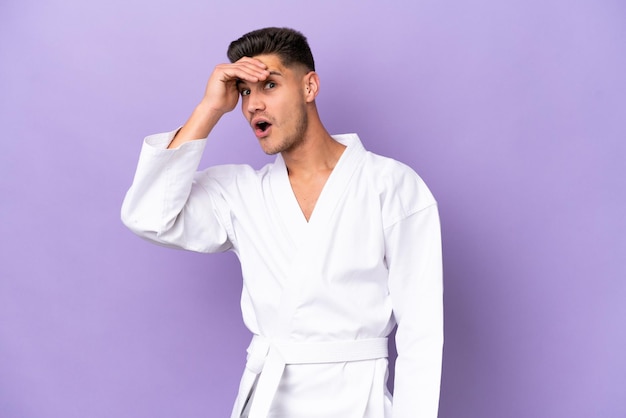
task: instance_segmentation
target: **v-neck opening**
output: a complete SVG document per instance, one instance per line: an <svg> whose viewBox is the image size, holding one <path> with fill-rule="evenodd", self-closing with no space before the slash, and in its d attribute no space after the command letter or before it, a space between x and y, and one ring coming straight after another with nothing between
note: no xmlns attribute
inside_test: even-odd
<svg viewBox="0 0 626 418"><path fill-rule="evenodd" d="M304 222L309 225L317 218L315 214L320 211L317 210L318 204L323 203L324 197L327 193L324 192L328 189L328 187L335 177L334 174L340 166L343 160L343 156L348 152L348 146L343 144L344 148L335 165L328 176L324 182L311 211L309 218L307 219L303 209L302 208L292 184L289 178L289 173L287 167L287 177L293 197L300 211L301 217Z"/></svg>
<svg viewBox="0 0 626 418"><path fill-rule="evenodd" d="M327 218L332 214L343 190L352 177L353 169L345 173L346 167L356 167L352 160L365 153L359 153L358 150L364 150L355 134L332 136L345 147L335 166L329 175L324 184L308 220L299 204L289 178L287 168L282 155L278 155L274 165L275 174L272 181L274 185L273 190L276 195L277 209L281 215L289 232L295 242L300 242L315 229L315 225ZM334 198L337 202L329 201Z"/></svg>

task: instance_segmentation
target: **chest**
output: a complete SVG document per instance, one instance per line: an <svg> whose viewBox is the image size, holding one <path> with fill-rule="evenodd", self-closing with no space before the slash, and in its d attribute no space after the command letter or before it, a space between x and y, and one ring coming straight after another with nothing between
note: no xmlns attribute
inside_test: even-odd
<svg viewBox="0 0 626 418"><path fill-rule="evenodd" d="M330 175L330 171L313 178L307 179L289 179L294 196L306 220L309 221L321 193Z"/></svg>

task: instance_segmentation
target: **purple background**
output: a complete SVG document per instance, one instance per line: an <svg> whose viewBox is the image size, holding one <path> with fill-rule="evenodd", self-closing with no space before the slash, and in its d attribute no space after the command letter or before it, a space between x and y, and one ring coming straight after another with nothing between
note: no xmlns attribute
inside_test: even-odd
<svg viewBox="0 0 626 418"><path fill-rule="evenodd" d="M0 4L0 119L3 137L0 158L0 418L225 417L231 409L249 337L239 315L240 272L234 255L201 255L159 248L134 237L119 221L120 202L131 181L143 136L178 127L200 98L212 66L224 60L227 43L249 30L271 25L296 26L309 37L323 85L318 102L323 119L332 133L357 131L368 149L405 161L423 176L440 202L444 242L446 336L440 418L626 417L626 217L626 6L622 0L516 0L384 2L230 2L25 0ZM257 167L267 161L238 111L224 117L202 163L249 162Z"/></svg>

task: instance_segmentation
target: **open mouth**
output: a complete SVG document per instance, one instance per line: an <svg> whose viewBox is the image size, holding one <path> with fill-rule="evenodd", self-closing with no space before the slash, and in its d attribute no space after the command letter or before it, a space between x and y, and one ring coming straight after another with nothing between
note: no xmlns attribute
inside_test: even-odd
<svg viewBox="0 0 626 418"><path fill-rule="evenodd" d="M269 130L272 125L266 118L259 118L257 119L252 121L252 126L255 132L255 133L258 137L265 136L269 134Z"/></svg>
<svg viewBox="0 0 626 418"><path fill-rule="evenodd" d="M271 124L265 121L261 121L257 123L256 124L257 129L261 131L261 132L265 132L271 125Z"/></svg>

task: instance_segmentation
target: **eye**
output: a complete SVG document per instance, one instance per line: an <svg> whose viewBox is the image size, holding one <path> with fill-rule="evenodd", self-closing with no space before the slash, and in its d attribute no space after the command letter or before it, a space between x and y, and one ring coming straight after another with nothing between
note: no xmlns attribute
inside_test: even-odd
<svg viewBox="0 0 626 418"><path fill-rule="evenodd" d="M264 87L266 89L271 89L275 87L276 85L276 83L272 81L268 81L268 83L267 81Z"/></svg>
<svg viewBox="0 0 626 418"><path fill-rule="evenodd" d="M250 89L241 89L240 91L241 97L246 96L250 94Z"/></svg>

